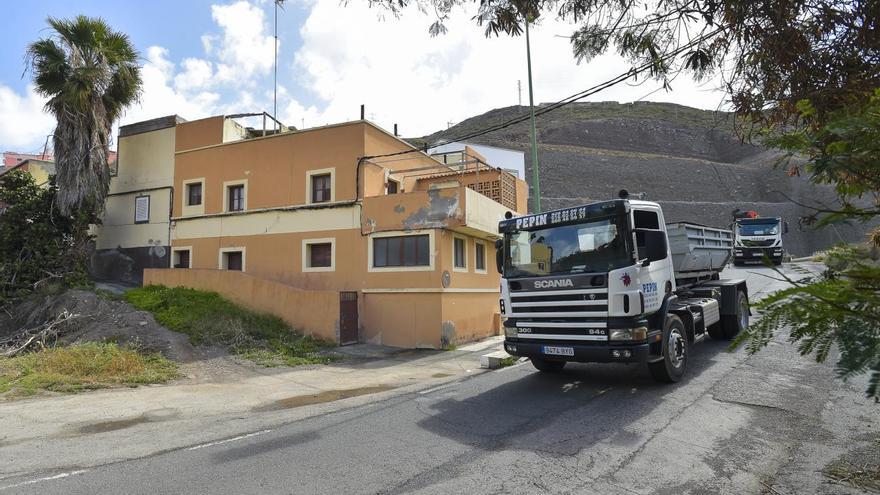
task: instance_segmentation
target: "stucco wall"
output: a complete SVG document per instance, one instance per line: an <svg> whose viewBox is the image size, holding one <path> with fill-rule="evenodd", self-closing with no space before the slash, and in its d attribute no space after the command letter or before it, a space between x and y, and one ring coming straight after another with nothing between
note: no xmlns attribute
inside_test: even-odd
<svg viewBox="0 0 880 495"><path fill-rule="evenodd" d="M175 151L188 150L218 144L223 142L224 124L225 118L222 116L215 116L203 119L181 123L176 126L176 134Z"/></svg>
<svg viewBox="0 0 880 495"><path fill-rule="evenodd" d="M119 138L117 165L116 175L112 178L109 191L111 195L123 192L171 186L174 174L175 127L125 136Z"/></svg>
<svg viewBox="0 0 880 495"><path fill-rule="evenodd" d="M337 331L339 316L339 293L334 291L301 290L276 282L238 272L211 270L147 269L144 273L144 283L174 287L182 286L196 289L214 291L235 302L254 310L273 314L282 318L300 332L334 342L338 342Z"/></svg>
<svg viewBox="0 0 880 495"><path fill-rule="evenodd" d="M169 213L171 197L171 189L159 189L150 191L119 194L108 196L102 225L97 229L96 248L101 249L145 247L157 245L168 246L170 242L169 235ZM135 224L135 199L139 196L150 196L150 214L148 223Z"/></svg>

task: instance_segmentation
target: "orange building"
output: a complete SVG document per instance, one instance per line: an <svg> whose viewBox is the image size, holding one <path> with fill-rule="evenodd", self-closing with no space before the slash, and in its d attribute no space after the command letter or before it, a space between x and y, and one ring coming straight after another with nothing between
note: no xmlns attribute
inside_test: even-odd
<svg viewBox="0 0 880 495"><path fill-rule="evenodd" d="M493 255L498 223L506 212L526 213L526 184L509 173L489 166L476 154L454 164L442 163L369 122L358 121L262 136L244 132L223 116L176 124L170 231L170 269L146 269L143 282L209 288L251 307L279 314L298 329L338 343L369 342L402 347L438 348L495 334L499 327L499 278Z"/></svg>

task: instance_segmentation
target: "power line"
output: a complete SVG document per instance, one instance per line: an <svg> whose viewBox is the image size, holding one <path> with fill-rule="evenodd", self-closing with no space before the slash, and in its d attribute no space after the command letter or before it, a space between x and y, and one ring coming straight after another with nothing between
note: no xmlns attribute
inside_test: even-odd
<svg viewBox="0 0 880 495"><path fill-rule="evenodd" d="M632 69L617 76L567 97L552 104L535 111L536 117L552 111L609 88L650 69L658 63L674 57L708 39L722 31L725 27L721 27L711 32L699 37L665 55L658 60L645 63L641 66ZM514 118L487 128L462 135L446 140L450 142L464 141L506 128L530 119L529 115ZM424 151L429 148L426 144L423 149L414 149L378 155L366 156L363 159L371 159L389 157Z"/></svg>

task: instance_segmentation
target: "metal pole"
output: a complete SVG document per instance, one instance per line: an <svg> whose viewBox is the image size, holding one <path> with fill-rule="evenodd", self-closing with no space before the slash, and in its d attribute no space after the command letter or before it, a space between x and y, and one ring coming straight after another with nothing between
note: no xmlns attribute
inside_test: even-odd
<svg viewBox="0 0 880 495"><path fill-rule="evenodd" d="M274 83L273 106L273 117L277 118L277 46L278 42L277 27L277 20L278 0L274 1L274 64L273 68L274 72ZM274 119L273 122L273 133L276 128Z"/></svg>
<svg viewBox="0 0 880 495"><path fill-rule="evenodd" d="M533 201L534 213L541 213L540 184L539 168L536 136L535 113L534 105L532 75L530 51L529 24L530 23L528 14L525 15L525 33L527 49L528 82L529 90L530 115L531 135L532 157L533 187L534 197Z"/></svg>

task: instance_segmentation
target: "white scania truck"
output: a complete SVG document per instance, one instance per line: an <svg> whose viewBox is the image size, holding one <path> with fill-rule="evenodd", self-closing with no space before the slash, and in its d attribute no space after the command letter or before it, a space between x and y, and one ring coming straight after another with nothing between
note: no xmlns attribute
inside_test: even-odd
<svg viewBox="0 0 880 495"><path fill-rule="evenodd" d="M782 262L784 253L783 244L783 236L788 230L788 224L779 217L760 217L756 215L734 219L734 265L742 265L748 262L763 262L767 258L774 264L779 266Z"/></svg>
<svg viewBox="0 0 880 495"><path fill-rule="evenodd" d="M729 340L748 326L750 312L746 280L720 280L718 275L731 258L732 240L731 231L684 223L666 225L661 207L657 203L627 199L626 191L621 191L622 198L544 213L504 219L498 226L503 238L496 242L498 269L502 274L500 303L505 332L505 351L512 355L529 357L536 369L546 372L560 371L567 362L601 362L646 363L652 375L659 381L675 382L681 379L687 367L690 345L707 336Z"/></svg>

